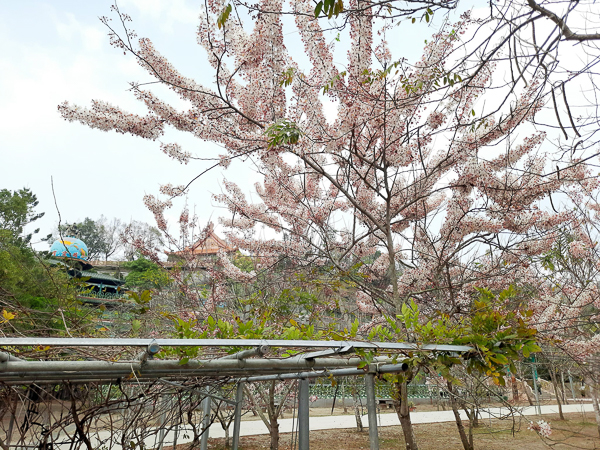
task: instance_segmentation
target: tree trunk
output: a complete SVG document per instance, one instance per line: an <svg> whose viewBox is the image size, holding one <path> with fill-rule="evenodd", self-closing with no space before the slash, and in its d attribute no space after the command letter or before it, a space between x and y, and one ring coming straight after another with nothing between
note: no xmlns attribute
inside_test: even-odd
<svg viewBox="0 0 600 450"><path fill-rule="evenodd" d="M523 383L523 391L524 391L528 401L530 407L534 405L534 403L528 389L528 386L525 380L520 381Z"/></svg>
<svg viewBox="0 0 600 450"><path fill-rule="evenodd" d="M565 420L562 409L562 403L560 398L558 386L554 372L553 368L549 367L549 371L551 379L555 393L556 400L558 405L559 413L560 420Z"/></svg>
<svg viewBox="0 0 600 450"><path fill-rule="evenodd" d="M593 407L597 424L599 438L600 436L600 408L599 404L597 387L594 382L594 380L589 380L590 391L590 395L592 399Z"/></svg>
<svg viewBox="0 0 600 450"><path fill-rule="evenodd" d="M418 445L417 445L410 417L410 412L408 406L408 394L407 385L406 381L401 383L397 382L393 384L396 388L396 393L392 397L394 406L401 424L406 445L406 450L418 450Z"/></svg>
<svg viewBox="0 0 600 450"><path fill-rule="evenodd" d="M472 433L470 429L470 434L471 438L470 440L466 433L458 409L458 403L456 399L455 395L452 389L452 383L449 381L447 381L447 385L449 393L451 407L454 415L461 441L465 450L474 450L472 443Z"/></svg>
<svg viewBox="0 0 600 450"><path fill-rule="evenodd" d="M230 441L229 430L229 426L224 426L225 442L225 448L228 449L230 448Z"/></svg>
<svg viewBox="0 0 600 450"><path fill-rule="evenodd" d="M278 450L279 446L279 424L276 420L271 422L270 433L270 450Z"/></svg>
<svg viewBox="0 0 600 450"><path fill-rule="evenodd" d="M364 429L360 412L360 408L359 404L360 400L358 395L356 383L356 378L352 376L351 385L351 392L353 400L357 431L361 433Z"/></svg>
<svg viewBox="0 0 600 450"><path fill-rule="evenodd" d="M511 377L511 385L512 389L513 403L517 403L519 399L519 394L517 380L516 378L513 374Z"/></svg>
<svg viewBox="0 0 600 450"><path fill-rule="evenodd" d="M561 385L562 399L564 404L566 405L570 404L568 402L568 398L565 385L564 378L564 373L561 369Z"/></svg>

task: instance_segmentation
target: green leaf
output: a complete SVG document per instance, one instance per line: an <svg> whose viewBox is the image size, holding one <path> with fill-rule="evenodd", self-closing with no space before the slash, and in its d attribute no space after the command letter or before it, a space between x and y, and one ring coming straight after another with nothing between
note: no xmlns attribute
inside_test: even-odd
<svg viewBox="0 0 600 450"><path fill-rule="evenodd" d="M284 119L278 121L267 128L265 132L268 139L268 149L288 145L293 145L298 143L303 133L297 126L296 123L288 121Z"/></svg>
<svg viewBox="0 0 600 450"><path fill-rule="evenodd" d="M315 17L315 18L319 17L320 14L322 10L323 6L323 1L320 1L316 6L314 11Z"/></svg>
<svg viewBox="0 0 600 450"><path fill-rule="evenodd" d="M225 24L229 16L232 11L232 5L228 4L223 10L219 16L218 15L217 22L218 28L221 29Z"/></svg>
<svg viewBox="0 0 600 450"><path fill-rule="evenodd" d="M135 319L135 320L132 321L132 330L135 332L139 331L142 325L140 320Z"/></svg>

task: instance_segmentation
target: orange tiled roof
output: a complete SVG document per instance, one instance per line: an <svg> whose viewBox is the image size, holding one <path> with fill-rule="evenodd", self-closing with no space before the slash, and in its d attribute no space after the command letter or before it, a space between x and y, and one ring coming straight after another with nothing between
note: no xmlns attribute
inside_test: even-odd
<svg viewBox="0 0 600 450"><path fill-rule="evenodd" d="M220 238L211 230L207 239L202 241L200 240L191 246L187 247L182 251L174 252L174 254L191 253L195 255L203 256L208 255L216 255L220 249L224 250L227 253L235 251L237 249L227 244L224 240Z"/></svg>

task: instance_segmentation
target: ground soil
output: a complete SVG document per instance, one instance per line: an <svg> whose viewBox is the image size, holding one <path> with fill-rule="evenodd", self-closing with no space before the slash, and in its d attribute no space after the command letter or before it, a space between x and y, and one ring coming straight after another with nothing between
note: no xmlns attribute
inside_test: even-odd
<svg viewBox="0 0 600 450"><path fill-rule="evenodd" d="M502 420L482 421L480 427L474 430L475 450L538 450L551 448L563 450L584 449L600 449L600 441L593 415L589 413L585 414L566 414L567 421L560 421L557 415L543 415L544 420L551 423L553 432L549 439L542 439L534 432L527 429L530 420L537 420L533 416L521 418ZM339 429L310 432L310 450L369 450L368 430L360 433L353 429ZM415 432L420 450L461 450L462 448L457 431L456 423L415 424ZM400 426L379 428L380 450L400 450L405 448ZM269 448L269 435L240 437L240 450L261 450ZM298 448L296 436L288 433L280 435L280 450L293 450ZM224 439L209 439L209 449L224 449ZM176 450L188 450L190 445L178 445Z"/></svg>

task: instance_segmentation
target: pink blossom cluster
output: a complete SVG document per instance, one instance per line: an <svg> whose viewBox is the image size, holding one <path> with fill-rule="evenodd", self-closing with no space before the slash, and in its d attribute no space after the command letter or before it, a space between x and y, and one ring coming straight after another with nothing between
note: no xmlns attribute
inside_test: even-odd
<svg viewBox="0 0 600 450"><path fill-rule="evenodd" d="M547 438L551 436L552 432L552 430L550 424L543 420L540 420L536 422L530 422L529 427L528 425L528 430L537 432L540 436Z"/></svg>

